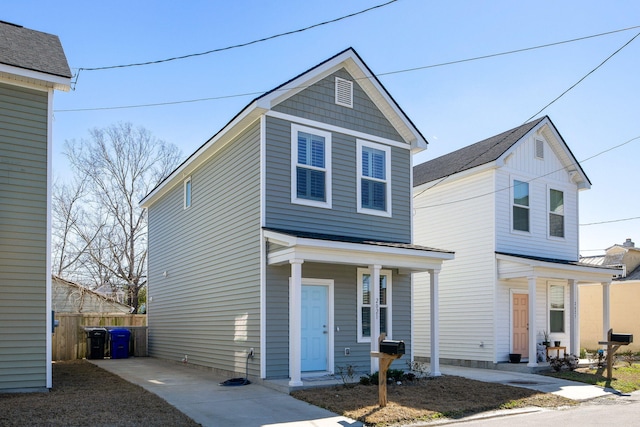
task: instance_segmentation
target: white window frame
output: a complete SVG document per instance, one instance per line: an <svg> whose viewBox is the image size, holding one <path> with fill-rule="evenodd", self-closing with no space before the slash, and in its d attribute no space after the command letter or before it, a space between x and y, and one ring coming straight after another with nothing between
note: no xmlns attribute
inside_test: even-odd
<svg viewBox="0 0 640 427"><path fill-rule="evenodd" d="M192 177L190 176L184 180L183 185L183 209L187 209L191 207L193 202L192 197Z"/></svg>
<svg viewBox="0 0 640 427"><path fill-rule="evenodd" d="M548 329L550 333L559 334L563 334L567 332L567 312L566 291L566 287L563 283L553 282L548 282L548 288L547 292L548 298L547 307L549 315L549 322ZM562 288L563 305L562 309L555 309L551 307L551 291L552 287L558 287ZM551 311L558 312L562 312L563 322L563 331L551 331Z"/></svg>
<svg viewBox="0 0 640 427"><path fill-rule="evenodd" d="M509 206L510 211L511 225L510 229L511 233L525 235L531 235L532 231L532 198L531 183L527 180L523 178L511 176L510 178L511 186ZM528 231L520 230L516 230L515 226L514 207L526 208L528 211L529 227ZM515 181L519 181L528 184L528 193L529 205L527 206L515 204L515 191L516 185Z"/></svg>
<svg viewBox="0 0 640 427"><path fill-rule="evenodd" d="M331 209L332 205L332 169L331 165L332 149L332 135L330 132L293 123L291 125L291 203L322 208ZM325 172L325 201L311 200L297 197L297 172L298 162L298 132L304 132L323 137L325 140L325 168L319 168L308 165L299 165L305 168L319 170Z"/></svg>
<svg viewBox="0 0 640 427"><path fill-rule="evenodd" d="M371 337L363 336L362 331L362 308L371 307L372 304L363 304L362 298L363 286L363 277L365 274L372 275L370 269L366 268L357 268L357 343L371 343ZM380 270L380 277L387 276L387 303L384 305L380 304L381 309L383 307L387 309L387 328L386 339L392 339L392 270ZM374 317L371 314L370 317Z"/></svg>
<svg viewBox="0 0 640 427"><path fill-rule="evenodd" d="M370 215L388 217L392 217L392 193L391 189L392 185L391 172L391 147L373 142L357 139L356 166L357 164L357 212ZM370 177L364 177L362 174L362 152L364 147L380 150L385 152L385 179L383 180ZM386 210L379 210L362 207L362 178L385 183L385 198Z"/></svg>
<svg viewBox="0 0 640 427"><path fill-rule="evenodd" d="M566 191L549 186L547 188L547 216L546 220L547 224L547 236L549 239L560 240L565 240L566 236L566 211L567 207L566 202ZM563 201L563 207L564 211L562 215L563 219L563 236L553 236L551 233L551 223L550 218L551 214L560 215L551 211L551 190L562 193Z"/></svg>

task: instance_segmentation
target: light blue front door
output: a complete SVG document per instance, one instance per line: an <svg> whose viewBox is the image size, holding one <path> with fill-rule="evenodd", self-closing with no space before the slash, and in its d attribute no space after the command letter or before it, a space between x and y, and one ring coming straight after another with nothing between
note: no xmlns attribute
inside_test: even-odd
<svg viewBox="0 0 640 427"><path fill-rule="evenodd" d="M327 352L328 342L327 287L315 285L302 285L302 319L301 330L302 334L301 339L301 370L304 372L315 371L327 371Z"/></svg>

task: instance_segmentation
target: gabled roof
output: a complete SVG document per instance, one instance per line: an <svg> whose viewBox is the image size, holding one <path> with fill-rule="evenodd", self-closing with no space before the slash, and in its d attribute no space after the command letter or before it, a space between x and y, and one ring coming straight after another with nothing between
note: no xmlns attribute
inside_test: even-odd
<svg viewBox="0 0 640 427"><path fill-rule="evenodd" d="M271 90L254 99L218 132L192 154L140 202L143 207L147 207L168 190L182 182L184 176L188 175L221 147L228 142L241 130L278 104L305 89L316 82L342 68L346 69L354 78L363 90L376 105L403 138L405 143L414 151L420 151L426 148L428 143L424 137L353 48L348 48Z"/></svg>
<svg viewBox="0 0 640 427"><path fill-rule="evenodd" d="M13 74L29 76L37 80L62 84L72 77L60 40L57 36L25 28L18 25L0 21L0 66L0 76ZM64 91L64 87L55 87ZM41 73L50 77L39 76ZM51 78L52 75L61 79ZM26 74L20 70L28 71Z"/></svg>
<svg viewBox="0 0 640 427"><path fill-rule="evenodd" d="M551 121L548 116L540 118L463 148L437 158L415 166L413 172L413 178L414 186L418 186L429 182L447 177L473 168L499 161L505 158L512 148L529 134L547 125L551 134L562 146L563 154L561 158L566 167L571 167L580 173L584 181L590 185L588 178Z"/></svg>

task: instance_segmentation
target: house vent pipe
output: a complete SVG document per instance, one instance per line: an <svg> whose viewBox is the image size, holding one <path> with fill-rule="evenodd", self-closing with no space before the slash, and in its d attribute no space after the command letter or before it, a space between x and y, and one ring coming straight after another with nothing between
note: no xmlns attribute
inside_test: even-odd
<svg viewBox="0 0 640 427"><path fill-rule="evenodd" d="M628 237L624 243L623 242L623 247L633 248L635 247L635 243L629 238Z"/></svg>

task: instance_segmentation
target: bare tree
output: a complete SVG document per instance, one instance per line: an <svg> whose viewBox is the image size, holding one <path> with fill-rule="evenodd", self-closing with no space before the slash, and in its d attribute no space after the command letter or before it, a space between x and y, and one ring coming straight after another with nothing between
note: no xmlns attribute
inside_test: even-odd
<svg viewBox="0 0 640 427"><path fill-rule="evenodd" d="M146 283L147 246L146 242L147 218L137 203L165 178L178 165L180 153L177 147L156 138L145 128L135 127L130 123L121 123L102 129L92 129L88 140L65 142L65 153L79 182L83 182L82 187L73 187L77 191L62 192L54 198L54 207L60 199L59 217L55 221L64 233L58 244L59 250L56 263L60 273L73 270L77 277L89 278L94 287L109 285L113 291L125 290L126 302L138 310L138 292ZM76 241L72 251L68 249L70 241ZM72 229L74 237L69 237Z"/></svg>

